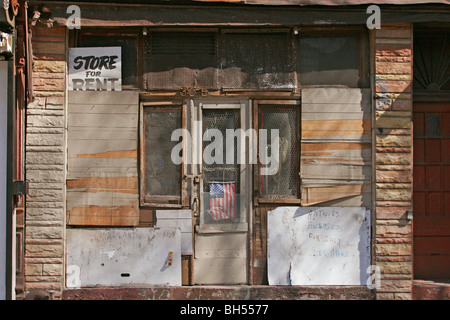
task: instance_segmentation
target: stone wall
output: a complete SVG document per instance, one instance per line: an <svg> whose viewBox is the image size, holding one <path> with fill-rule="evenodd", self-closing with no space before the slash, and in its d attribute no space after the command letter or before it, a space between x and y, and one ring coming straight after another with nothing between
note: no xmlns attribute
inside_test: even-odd
<svg viewBox="0 0 450 320"><path fill-rule="evenodd" d="M381 287L377 291L377 299L411 299L412 277L412 221L407 218L407 212L412 209L412 66L413 62L412 51L412 24L393 24L385 25L375 31L375 45L376 121L375 127L376 135L376 218L375 241L375 261L381 272Z"/></svg>
<svg viewBox="0 0 450 320"><path fill-rule="evenodd" d="M66 64L65 60L66 40L66 31L65 27L51 28L37 27L33 30L33 51L34 55L33 76L34 102L27 106L26 137L26 178L29 188L26 200L25 270L25 294L33 289L55 290L55 298L60 297L63 289L64 261L65 200L65 84Z"/></svg>

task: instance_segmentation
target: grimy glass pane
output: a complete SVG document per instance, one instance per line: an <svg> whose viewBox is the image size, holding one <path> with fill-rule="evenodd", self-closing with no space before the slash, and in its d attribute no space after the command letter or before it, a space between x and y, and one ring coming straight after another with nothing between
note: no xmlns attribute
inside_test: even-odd
<svg viewBox="0 0 450 320"><path fill-rule="evenodd" d="M219 181L234 181L239 185L240 167L238 163L237 142L234 142L233 163L227 165L226 161L227 153L230 149L227 152L226 139L226 130L231 129L235 130L239 128L240 112L238 109L231 109L227 110L203 110L203 136L209 140L203 142L203 177L206 182ZM219 152L219 148L214 148L213 142L218 142L215 140L214 133L211 129L219 130L223 139L223 143ZM205 162L205 155L210 153L214 160L210 163ZM209 191L209 184L204 182L204 191ZM206 153L204 148L208 148Z"/></svg>
<svg viewBox="0 0 450 320"><path fill-rule="evenodd" d="M181 128L181 108L146 108L144 111L145 137L145 189L147 195L162 195L179 196L181 191L181 165L174 164L171 158L172 149L180 142L171 140L172 131Z"/></svg>
<svg viewBox="0 0 450 320"><path fill-rule="evenodd" d="M358 36L305 36L300 39L299 47L300 59L300 83L303 85L347 85L351 87L358 87L359 77L359 63Z"/></svg>
<svg viewBox="0 0 450 320"><path fill-rule="evenodd" d="M266 106L268 107L260 107L259 118L260 129L267 129L267 155L272 157L272 152L276 152L272 149L271 130L275 129L279 129L279 163L278 172L273 175L260 175L260 195L265 198L277 198L277 196L297 196L297 161L296 157L298 148L296 140L297 132L298 120L295 107ZM260 153L261 163L264 163L263 154ZM259 141L259 144L266 143L263 141Z"/></svg>
<svg viewBox="0 0 450 320"><path fill-rule="evenodd" d="M240 128L240 109L217 110L205 109L202 114L203 120L203 188L202 196L203 204L203 222L209 224L239 221L240 213L240 164L238 160L238 146L236 137L233 139L234 151L230 147L231 143L227 146L227 129L235 130ZM227 155L229 160L227 164Z"/></svg>
<svg viewBox="0 0 450 320"><path fill-rule="evenodd" d="M440 123L439 114L435 113L428 113L427 116L427 136L430 137L435 137L440 135Z"/></svg>

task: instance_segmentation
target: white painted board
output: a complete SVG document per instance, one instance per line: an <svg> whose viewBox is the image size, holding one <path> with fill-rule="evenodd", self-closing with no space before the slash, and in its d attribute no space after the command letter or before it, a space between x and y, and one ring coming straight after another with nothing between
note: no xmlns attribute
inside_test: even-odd
<svg viewBox="0 0 450 320"><path fill-rule="evenodd" d="M368 276L367 269L370 264L370 211L359 207L280 207L268 213L268 279L270 285L366 285Z"/></svg>
<svg viewBox="0 0 450 320"><path fill-rule="evenodd" d="M80 229L67 229L67 271L66 282L68 288L81 287L91 287L99 285L111 286L130 285L154 285L181 286L181 245L180 230L176 228L155 229L151 228L104 228ZM170 264L170 252L172 253Z"/></svg>
<svg viewBox="0 0 450 320"><path fill-rule="evenodd" d="M181 233L181 255L192 255L193 253L192 214L192 210L156 210L156 221L155 228L179 228Z"/></svg>

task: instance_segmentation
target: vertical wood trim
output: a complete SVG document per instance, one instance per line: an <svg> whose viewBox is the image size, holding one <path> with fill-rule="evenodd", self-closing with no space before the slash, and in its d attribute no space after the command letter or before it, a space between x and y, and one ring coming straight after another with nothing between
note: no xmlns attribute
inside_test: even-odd
<svg viewBox="0 0 450 320"><path fill-rule="evenodd" d="M143 114L143 107L144 109L143 103L140 103L139 116L139 173L140 175L139 180L140 184L139 188L140 192L140 205L143 206L144 204L144 199L145 189L144 184L145 170L144 165L145 167L145 154L144 150L145 146L144 141L144 126L145 126Z"/></svg>

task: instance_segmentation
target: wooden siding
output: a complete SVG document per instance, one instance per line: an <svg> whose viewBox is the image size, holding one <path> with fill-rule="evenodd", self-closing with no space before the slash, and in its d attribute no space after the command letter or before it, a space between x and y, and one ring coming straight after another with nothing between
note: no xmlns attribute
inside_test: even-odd
<svg viewBox="0 0 450 320"><path fill-rule="evenodd" d="M67 225L125 226L135 226L139 224L139 192L137 150L138 136L138 94L134 92L69 92L68 123L68 161L67 184Z"/></svg>
<svg viewBox="0 0 450 320"><path fill-rule="evenodd" d="M309 206L318 204L322 206L331 205L362 206L371 207L371 116L370 89L324 88L304 88L302 93L301 167L302 205Z"/></svg>

